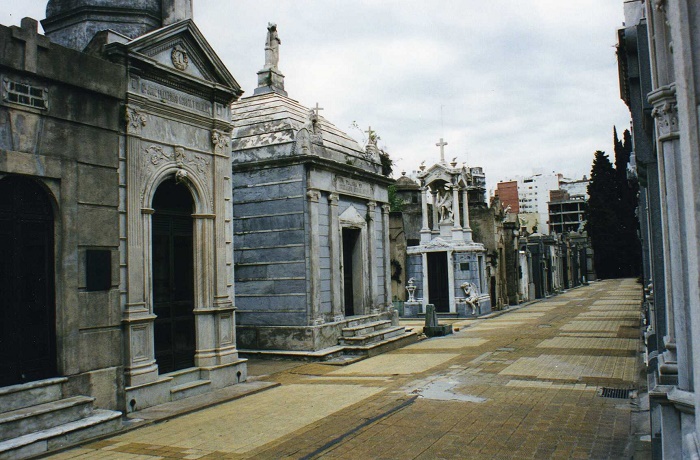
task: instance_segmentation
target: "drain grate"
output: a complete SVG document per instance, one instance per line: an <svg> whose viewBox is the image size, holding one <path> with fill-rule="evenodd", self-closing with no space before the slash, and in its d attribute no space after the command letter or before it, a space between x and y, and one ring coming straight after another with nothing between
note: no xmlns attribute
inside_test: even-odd
<svg viewBox="0 0 700 460"><path fill-rule="evenodd" d="M632 389L627 389L611 388L603 387L600 392L600 396L605 398L624 399L629 399Z"/></svg>

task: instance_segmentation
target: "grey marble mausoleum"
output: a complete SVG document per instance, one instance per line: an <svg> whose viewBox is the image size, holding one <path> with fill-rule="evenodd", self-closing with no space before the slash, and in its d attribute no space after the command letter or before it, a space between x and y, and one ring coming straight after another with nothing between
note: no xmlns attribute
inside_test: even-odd
<svg viewBox="0 0 700 460"><path fill-rule="evenodd" d="M282 75L277 66L279 40L275 26L270 24L266 46L266 64L258 74L259 86L251 96L233 104L232 179L238 345L247 352L280 350L309 351L343 348L347 351L355 344L414 338L397 325L397 316L391 305L388 186L392 182L382 174L378 148L371 142L364 148L321 116L319 106L309 109L287 96ZM364 341L351 335L365 323L371 323L373 336Z"/></svg>

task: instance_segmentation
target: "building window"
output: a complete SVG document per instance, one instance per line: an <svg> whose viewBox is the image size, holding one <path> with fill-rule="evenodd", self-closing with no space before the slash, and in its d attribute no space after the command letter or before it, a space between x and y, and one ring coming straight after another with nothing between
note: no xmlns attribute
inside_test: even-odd
<svg viewBox="0 0 700 460"><path fill-rule="evenodd" d="M3 79L3 100L9 102L40 109L48 109L48 89L29 85L29 84L17 82L7 79Z"/></svg>

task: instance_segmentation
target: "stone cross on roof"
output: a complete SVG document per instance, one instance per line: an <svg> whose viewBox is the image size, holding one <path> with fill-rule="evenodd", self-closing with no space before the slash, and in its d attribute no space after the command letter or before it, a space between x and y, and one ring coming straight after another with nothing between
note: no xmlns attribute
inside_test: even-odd
<svg viewBox="0 0 700 460"><path fill-rule="evenodd" d="M311 110L315 115L317 117L319 116L319 112L320 110L324 110L324 108L319 107L319 105L317 101L315 108L314 106Z"/></svg>
<svg viewBox="0 0 700 460"><path fill-rule="evenodd" d="M38 47L49 48L50 42L47 37L38 34L38 22L32 18L26 17L21 20L21 27L11 26L13 38L24 42L24 70L34 73L37 72Z"/></svg>
<svg viewBox="0 0 700 460"><path fill-rule="evenodd" d="M439 147L440 147L440 152L441 160L439 160L443 163L445 162L444 151L444 146L448 145L448 143L446 142L444 142L443 138L440 138L440 141L435 145Z"/></svg>

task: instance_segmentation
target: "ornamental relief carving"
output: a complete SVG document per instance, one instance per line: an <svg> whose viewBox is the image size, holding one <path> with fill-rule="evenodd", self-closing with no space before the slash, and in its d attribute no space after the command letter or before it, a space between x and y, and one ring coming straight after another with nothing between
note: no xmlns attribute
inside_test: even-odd
<svg viewBox="0 0 700 460"><path fill-rule="evenodd" d="M230 133L218 130L213 130L211 139L214 149L215 154L225 154L227 149L230 145L231 140Z"/></svg>
<svg viewBox="0 0 700 460"><path fill-rule="evenodd" d="M664 136L678 132L678 111L677 104L674 102L667 101L653 108L651 115L656 121L659 136Z"/></svg>
<svg viewBox="0 0 700 460"><path fill-rule="evenodd" d="M127 133L132 134L139 134L141 130L146 124L147 120L146 115L142 113L136 108L127 106L125 115L126 125L126 129Z"/></svg>
<svg viewBox="0 0 700 460"><path fill-rule="evenodd" d="M141 199L143 200L146 186L154 175L156 171L164 166L169 165L177 169L175 174L178 181L186 180L190 174L195 174L205 185L209 184L210 167L211 160L204 155L193 153L189 153L182 147L175 147L171 149L157 145L151 145L143 149L140 179L142 188Z"/></svg>
<svg viewBox="0 0 700 460"><path fill-rule="evenodd" d="M189 63L189 58L186 50L182 46L178 44L172 49L171 56L171 60L175 68L179 70L184 71L188 67Z"/></svg>

